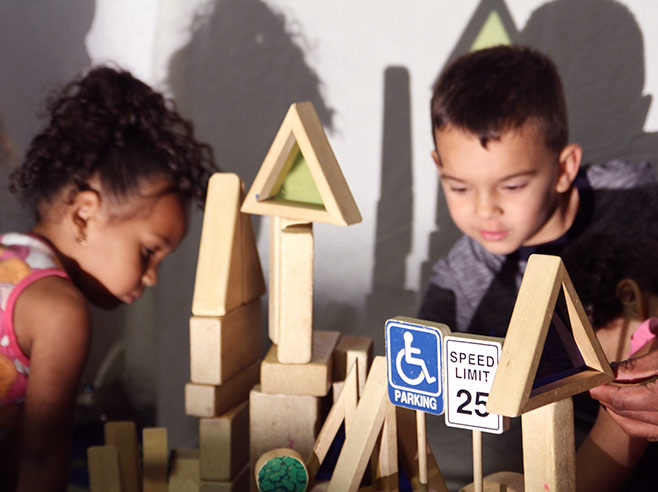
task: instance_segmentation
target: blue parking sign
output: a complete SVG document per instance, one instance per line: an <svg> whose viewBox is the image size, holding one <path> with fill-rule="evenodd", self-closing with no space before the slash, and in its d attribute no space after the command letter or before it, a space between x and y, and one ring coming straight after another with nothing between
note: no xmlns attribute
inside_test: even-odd
<svg viewBox="0 0 658 492"><path fill-rule="evenodd" d="M444 407L443 399L442 362L443 338L449 331L447 326L411 318L397 317L387 321L385 326L386 338L388 384L389 399L395 405L439 415L443 413Z"/></svg>

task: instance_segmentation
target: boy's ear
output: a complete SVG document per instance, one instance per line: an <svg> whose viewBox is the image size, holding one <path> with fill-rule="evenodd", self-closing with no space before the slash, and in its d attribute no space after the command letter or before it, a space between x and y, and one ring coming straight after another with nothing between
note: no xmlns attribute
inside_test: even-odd
<svg viewBox="0 0 658 492"><path fill-rule="evenodd" d="M638 284L633 279L625 278L618 283L615 293L617 297L621 302L624 310L623 314L626 319L631 320L644 320L647 316L647 307L641 290Z"/></svg>
<svg viewBox="0 0 658 492"><path fill-rule="evenodd" d="M101 199L99 193L94 190L84 190L77 193L73 199L69 209L70 213L69 215L74 233L78 242L86 241L86 237L87 227L89 223L98 213L101 207Z"/></svg>
<svg viewBox="0 0 658 492"><path fill-rule="evenodd" d="M437 167L441 168L441 164L440 162L438 153L436 149L433 149L431 153L433 159Z"/></svg>
<svg viewBox="0 0 658 492"><path fill-rule="evenodd" d="M573 143L566 146L560 153L558 158L559 174L556 186L556 191L560 193L566 192L570 188L578 173L582 157L582 148L577 144Z"/></svg>

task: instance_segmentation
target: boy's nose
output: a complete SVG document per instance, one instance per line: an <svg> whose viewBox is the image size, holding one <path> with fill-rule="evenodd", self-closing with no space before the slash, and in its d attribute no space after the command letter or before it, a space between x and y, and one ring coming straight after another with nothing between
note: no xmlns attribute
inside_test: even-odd
<svg viewBox="0 0 658 492"><path fill-rule="evenodd" d="M142 282L145 287L149 287L153 286L157 284L157 269L153 268L154 267L149 267L144 273L143 277L142 278Z"/></svg>
<svg viewBox="0 0 658 492"><path fill-rule="evenodd" d="M491 194L486 193L482 193L477 195L475 206L475 211L476 215L480 217L485 219L493 217L498 214L499 208L495 199Z"/></svg>

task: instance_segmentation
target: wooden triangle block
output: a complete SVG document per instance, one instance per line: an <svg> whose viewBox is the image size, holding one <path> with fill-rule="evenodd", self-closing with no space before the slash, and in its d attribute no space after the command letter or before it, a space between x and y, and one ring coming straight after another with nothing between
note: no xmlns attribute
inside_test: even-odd
<svg viewBox="0 0 658 492"><path fill-rule="evenodd" d="M250 216L239 211L243 196L243 185L239 177L232 173L214 173L209 181L201 235L192 305L192 311L195 316L224 316L228 312L261 296L265 291L265 285L252 227Z"/></svg>
<svg viewBox="0 0 658 492"><path fill-rule="evenodd" d="M320 121L311 102L299 102L291 105L251 187L242 206L242 212L262 215L277 216L292 220L327 223L337 225L350 225L362 221L361 216L324 131Z"/></svg>
<svg viewBox="0 0 658 492"><path fill-rule="evenodd" d="M529 259L516 301L503 347L500 362L493 383L487 405L488 412L514 417L535 408L567 398L613 380L613 374L561 259L557 256L541 255L532 255Z"/></svg>

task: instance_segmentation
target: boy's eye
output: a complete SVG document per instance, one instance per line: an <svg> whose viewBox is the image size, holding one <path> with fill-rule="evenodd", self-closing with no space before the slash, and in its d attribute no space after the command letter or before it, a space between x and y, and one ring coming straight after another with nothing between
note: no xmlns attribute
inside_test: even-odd
<svg viewBox="0 0 658 492"><path fill-rule="evenodd" d="M512 184L507 184L502 187L505 191L510 191L514 192L515 191L519 191L526 187L527 183L516 183Z"/></svg>
<svg viewBox="0 0 658 492"><path fill-rule="evenodd" d="M448 186L449 190L454 193L461 194L466 193L469 189L467 186L461 185L452 184Z"/></svg>

